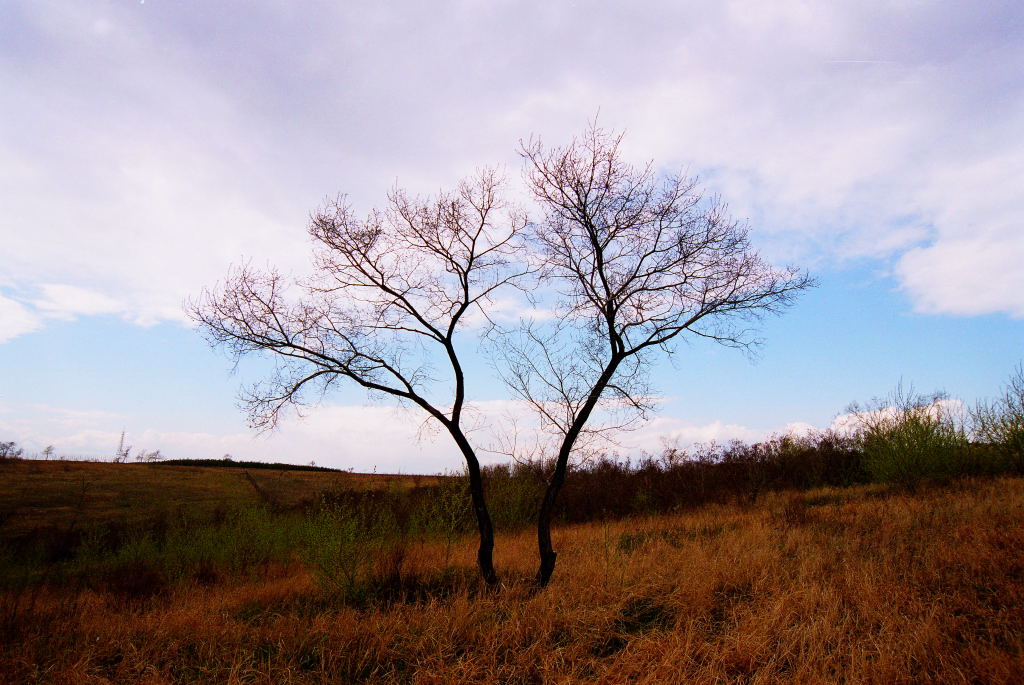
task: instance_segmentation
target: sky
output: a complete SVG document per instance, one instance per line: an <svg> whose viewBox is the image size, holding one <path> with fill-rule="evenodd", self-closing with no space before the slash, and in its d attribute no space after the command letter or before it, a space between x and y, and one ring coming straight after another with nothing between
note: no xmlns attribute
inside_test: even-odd
<svg viewBox="0 0 1024 685"><path fill-rule="evenodd" d="M600 125L625 132L624 153L631 161L695 175L751 226L753 243L770 261L804 267L820 282L781 317L764 322L756 355L687 341L653 370L660 408L647 424L619 440L622 455L656 452L666 442L753 440L791 429L829 426L851 402L883 396L901 382L923 392L944 391L969 405L998 393L1024 355L1024 6L1017 2L571 2L567 1L307 2L217 2L8 0L0 5L0 441L16 440L32 455L52 444L57 455L109 459L120 441L170 457L223 457L320 464L363 471L430 473L460 468L460 458L447 439L423 425L423 416L343 388L264 435L250 428L237 405L238 388L268 372L267 360L232 361L207 345L183 314L183 303L245 260L300 274L307 268L309 213L340 192L361 212L380 205L396 183L416 194L437 193L483 165L499 165L514 192L523 192L517 142L534 134L553 144L565 143L597 115ZM517 407L483 359L473 359L471 393L482 445Z"/></svg>

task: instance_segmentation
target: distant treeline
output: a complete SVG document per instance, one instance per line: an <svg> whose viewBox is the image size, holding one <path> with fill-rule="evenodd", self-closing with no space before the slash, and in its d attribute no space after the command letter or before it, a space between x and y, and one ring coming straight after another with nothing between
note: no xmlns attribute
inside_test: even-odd
<svg viewBox="0 0 1024 685"><path fill-rule="evenodd" d="M231 459L166 459L154 463L159 465L217 467L255 469L301 471L326 472L340 472L340 469L311 465L300 465L280 463L271 463L251 461L238 461Z"/></svg>

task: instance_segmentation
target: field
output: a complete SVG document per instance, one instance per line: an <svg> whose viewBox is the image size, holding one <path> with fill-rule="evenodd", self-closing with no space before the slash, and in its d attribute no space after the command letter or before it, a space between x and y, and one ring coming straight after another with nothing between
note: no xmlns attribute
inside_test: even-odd
<svg viewBox="0 0 1024 685"><path fill-rule="evenodd" d="M664 513L560 525L554 532L559 564L550 587L537 593L530 582L536 562L535 541L529 528L500 528L496 558L503 585L488 592L475 581L473 538L435 524L405 523L387 537L361 529L346 539L347 517L327 514L339 500L322 494L350 490L444 494L444 479L287 472L250 473L257 485L235 469L23 462L0 464L4 502L5 575L0 610L0 673L4 682L82 683L547 682L1019 682L1024 669L1024 479L1017 477L961 478L946 484L909 489L875 484L776 491ZM44 520L51 529L80 532L42 550L26 547L25 532ZM120 530L114 542L97 535Z"/></svg>
<svg viewBox="0 0 1024 685"><path fill-rule="evenodd" d="M283 507L293 507L315 498L323 491L401 489L438 482L436 477L282 470L181 466L139 463L121 464L79 461L16 460L0 464L3 476L0 486L0 541L39 528L57 528L86 523L145 520L156 512L185 509L193 514L207 514L219 508L228 509L264 502Z"/></svg>

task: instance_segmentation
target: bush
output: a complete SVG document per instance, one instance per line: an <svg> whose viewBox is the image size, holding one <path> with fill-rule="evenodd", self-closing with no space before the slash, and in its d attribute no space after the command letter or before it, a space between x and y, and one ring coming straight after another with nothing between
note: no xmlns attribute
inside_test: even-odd
<svg viewBox="0 0 1024 685"><path fill-rule="evenodd" d="M323 511L306 520L305 557L308 564L313 568L317 581L324 589L345 599L355 598L367 567L370 561L369 549L358 521L354 518L341 515L337 512Z"/></svg>
<svg viewBox="0 0 1024 685"><path fill-rule="evenodd" d="M325 592L343 602L360 605L400 595L406 590L407 581L415 580L408 577L405 568L408 546L408 536L412 522L409 512L410 501L417 501L413 491L404 495L397 493L349 493L355 496L348 502L337 493L322 498L319 509L307 513L303 520L303 533L300 537L304 560L313 571L316 581ZM447 488L456 495L464 488Z"/></svg>
<svg viewBox="0 0 1024 685"><path fill-rule="evenodd" d="M1009 383L1003 390L1003 394L994 401L979 403L971 413L974 435L979 442L987 445L994 449L1006 468L1020 473L1024 471L1024 365L1018 365Z"/></svg>
<svg viewBox="0 0 1024 685"><path fill-rule="evenodd" d="M472 529L471 501L464 478L453 477L445 480L439 485L429 489L426 496L420 502L420 513L419 528L423 534L444 540L445 546L444 567L449 567L453 544L458 538Z"/></svg>
<svg viewBox="0 0 1024 685"><path fill-rule="evenodd" d="M544 466L534 463L493 464L484 468L485 488L488 505L495 527L499 529L514 529L535 523L539 504L543 493L544 475Z"/></svg>
<svg viewBox="0 0 1024 685"><path fill-rule="evenodd" d="M971 448L963 419L944 394L937 393L929 397L915 394L912 388L905 391L900 385L888 398L874 401L869 408L863 409L855 405L851 409L859 424L856 435L862 450L864 467L873 480L898 484L913 487L923 480L943 481L959 475L967 475L977 471L977 461Z"/></svg>

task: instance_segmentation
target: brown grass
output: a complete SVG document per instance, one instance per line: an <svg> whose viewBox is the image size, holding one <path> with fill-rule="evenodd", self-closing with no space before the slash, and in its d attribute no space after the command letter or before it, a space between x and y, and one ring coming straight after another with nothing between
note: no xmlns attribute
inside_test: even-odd
<svg viewBox="0 0 1024 685"><path fill-rule="evenodd" d="M329 599L301 564L269 566L259 578L179 586L151 597L131 599L80 588L46 588L2 597L2 682L96 683L531 682L869 682L1019 682L1024 669L1024 479L964 481L954 487L907 494L872 486L770 495L751 506L717 506L698 512L565 527L555 531L559 562L551 587L535 594L527 581L535 562L534 541L528 533L499 538L497 557L506 582L499 592L482 593L472 580L472 539L460 544L455 562L465 573L442 573L442 544L410 543L404 563L405 582L421 586L420 601L382 601L366 608L347 607Z"/></svg>

